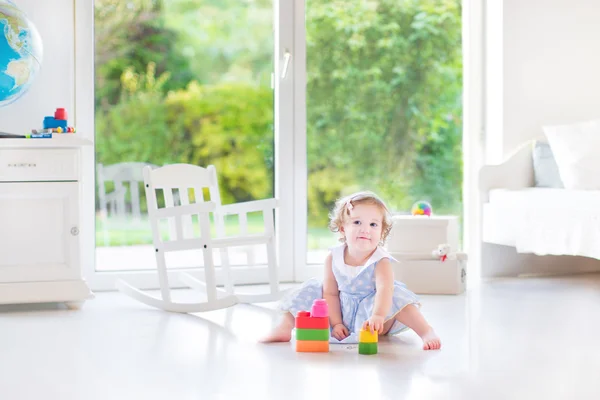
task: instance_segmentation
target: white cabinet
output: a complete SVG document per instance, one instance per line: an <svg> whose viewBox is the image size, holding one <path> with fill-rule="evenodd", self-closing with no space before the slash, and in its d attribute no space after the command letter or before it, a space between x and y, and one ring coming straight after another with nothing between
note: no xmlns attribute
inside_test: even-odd
<svg viewBox="0 0 600 400"><path fill-rule="evenodd" d="M66 302L69 307L77 308L93 296L82 277L81 260L81 147L89 143L79 139L66 137L58 139L0 139L0 304L55 302Z"/></svg>

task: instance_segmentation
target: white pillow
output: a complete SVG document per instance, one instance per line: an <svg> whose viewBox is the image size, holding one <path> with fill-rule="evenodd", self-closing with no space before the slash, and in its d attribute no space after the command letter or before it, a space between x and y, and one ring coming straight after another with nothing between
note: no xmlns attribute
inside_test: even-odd
<svg viewBox="0 0 600 400"><path fill-rule="evenodd" d="M594 120L574 124L555 126L545 126L543 129L555 158L562 181L566 189L585 190L600 189L600 120Z"/></svg>

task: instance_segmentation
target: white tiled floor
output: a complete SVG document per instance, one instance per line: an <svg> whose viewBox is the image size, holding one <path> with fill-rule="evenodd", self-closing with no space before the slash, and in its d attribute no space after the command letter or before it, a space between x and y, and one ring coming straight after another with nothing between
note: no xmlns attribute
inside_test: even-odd
<svg viewBox="0 0 600 400"><path fill-rule="evenodd" d="M359 356L354 346L339 346L328 354L297 354L288 344L262 345L256 343L257 338L268 331L275 318L271 303L260 307L242 305L205 314L186 315L172 314L148 308L118 293L100 293L80 311L68 311L54 305L30 306L5 306L0 308L0 400L223 399L355 399L360 398L419 399L600 399L600 275L580 275L568 278L510 279L484 284L461 296L423 296L424 312L443 338L443 350L435 352L422 352L418 337L411 332L381 341L379 355Z"/></svg>

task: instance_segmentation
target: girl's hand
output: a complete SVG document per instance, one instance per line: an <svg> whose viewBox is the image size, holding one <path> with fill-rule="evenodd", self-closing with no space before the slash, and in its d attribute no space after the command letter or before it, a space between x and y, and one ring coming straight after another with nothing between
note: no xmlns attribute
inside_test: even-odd
<svg viewBox="0 0 600 400"><path fill-rule="evenodd" d="M368 320L364 322L363 327L363 329L368 329L372 332L377 331L380 335L383 331L384 321L384 317L377 315L372 315Z"/></svg>
<svg viewBox="0 0 600 400"><path fill-rule="evenodd" d="M344 339L349 336L349 332L347 328L343 325L345 324L339 323L341 324L336 324L332 329L332 336L338 340L338 341L342 341Z"/></svg>

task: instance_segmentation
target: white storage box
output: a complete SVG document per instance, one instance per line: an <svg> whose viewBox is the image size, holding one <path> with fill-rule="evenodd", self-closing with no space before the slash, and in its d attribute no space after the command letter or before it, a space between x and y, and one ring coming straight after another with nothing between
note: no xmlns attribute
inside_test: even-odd
<svg viewBox="0 0 600 400"><path fill-rule="evenodd" d="M466 287L467 259L467 255L463 253L453 253L444 261L432 258L428 259L424 257L412 257L406 254L392 252L391 255L400 262L393 264L395 279L406 284L407 288L417 294L459 294L464 292Z"/></svg>
<svg viewBox="0 0 600 400"><path fill-rule="evenodd" d="M450 251L454 253L459 250L459 232L458 217L454 216L430 216L395 215L392 217L393 225L385 246L389 252L408 254L429 254L441 244L446 244L450 245Z"/></svg>

